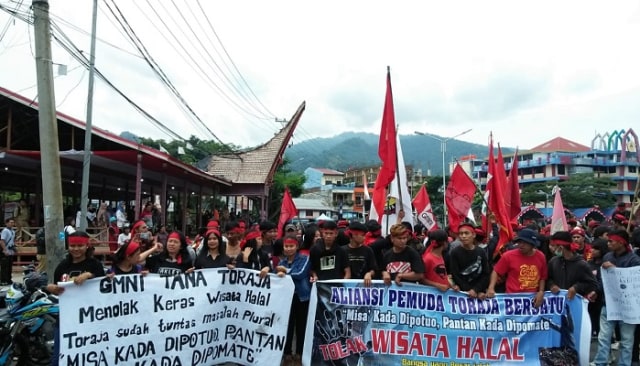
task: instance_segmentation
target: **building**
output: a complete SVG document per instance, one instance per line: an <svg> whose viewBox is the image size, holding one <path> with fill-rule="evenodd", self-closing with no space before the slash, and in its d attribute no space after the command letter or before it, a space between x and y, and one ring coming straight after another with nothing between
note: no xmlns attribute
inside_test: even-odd
<svg viewBox="0 0 640 366"><path fill-rule="evenodd" d="M630 129L595 135L590 147L559 137L555 138L533 148L518 153L518 165L519 181L521 185L546 182L553 183L570 179L570 175L587 173L592 174L596 177L609 177L617 183L617 188L611 192L617 197L617 202L632 203L638 177L640 153L637 149L638 143L638 138L634 130ZM466 172L484 189L487 178L487 160L473 157L459 161L461 165ZM504 156L505 164L505 169L508 173L513 164L514 154Z"/></svg>
<svg viewBox="0 0 640 366"><path fill-rule="evenodd" d="M332 169L322 168L314 168L310 167L304 170L304 174L306 178L303 188L306 190L319 189L323 186L330 185L342 185L345 174L341 172Z"/></svg>

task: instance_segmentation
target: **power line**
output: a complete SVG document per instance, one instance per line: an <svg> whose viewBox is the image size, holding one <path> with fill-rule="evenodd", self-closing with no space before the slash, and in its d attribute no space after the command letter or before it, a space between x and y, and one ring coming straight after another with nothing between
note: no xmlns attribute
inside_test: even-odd
<svg viewBox="0 0 640 366"><path fill-rule="evenodd" d="M196 48L201 57L206 60L210 59L222 76L224 82L226 79L227 84L240 98L246 102L246 104L256 112L262 115L264 119L270 119L274 116L267 115L252 103L243 92L242 92L222 69L216 61L193 28L180 9L176 4L174 0L171 1L178 14L182 19L193 36L197 41L208 57L207 58L203 57L202 53ZM197 18L195 17L196 23L200 24ZM214 50L216 49L214 44Z"/></svg>
<svg viewBox="0 0 640 366"><path fill-rule="evenodd" d="M178 45L182 51L176 50L178 54L187 56L195 65L199 70L200 73L207 79L222 98L233 107L251 117L258 119L262 119L262 117L255 114L241 106L226 93L216 82L212 80L208 74L193 57L182 41L178 39L171 29L164 20L165 17L161 16L153 6L147 1L149 7L167 30L177 45ZM164 7L162 3L159 4L167 14L167 17L171 19L175 23L177 28L181 30L180 26L175 21L169 12ZM260 128L265 126L256 126Z"/></svg>
<svg viewBox="0 0 640 366"><path fill-rule="evenodd" d="M114 0L112 2L118 14L116 15L107 3L107 6L127 34L134 43L136 47L143 56L145 60L151 68L161 80L172 92L189 111L201 125L205 127L210 134L212 136L221 144L226 147L229 151L233 151L230 147L214 134L204 123L182 96L180 93L150 54L125 17L120 10Z"/></svg>
<svg viewBox="0 0 640 366"><path fill-rule="evenodd" d="M207 12L203 9L201 3L200 5L200 0L197 0L198 6L202 15L203 15L208 24L211 31L222 48L229 61L240 78L251 94L255 99L270 116L275 116L275 113L271 112L260 100L256 94L253 91L242 74L229 54L229 53L223 43L208 17ZM186 3L189 8L189 2L187 1ZM213 42L209 41L213 44ZM216 51L217 53L217 48Z"/></svg>

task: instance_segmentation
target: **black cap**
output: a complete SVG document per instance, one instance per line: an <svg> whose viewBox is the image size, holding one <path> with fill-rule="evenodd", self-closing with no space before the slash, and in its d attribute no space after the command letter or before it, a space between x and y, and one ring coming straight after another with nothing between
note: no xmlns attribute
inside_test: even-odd
<svg viewBox="0 0 640 366"><path fill-rule="evenodd" d="M366 226L360 222L358 221L351 221L349 224L348 229L351 231L357 231L366 232L368 231Z"/></svg>

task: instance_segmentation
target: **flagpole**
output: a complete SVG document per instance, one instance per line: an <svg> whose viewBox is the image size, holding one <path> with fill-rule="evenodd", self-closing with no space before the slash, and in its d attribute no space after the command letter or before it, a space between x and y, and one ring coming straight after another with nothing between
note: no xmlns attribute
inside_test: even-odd
<svg viewBox="0 0 640 366"><path fill-rule="evenodd" d="M639 206L640 208L640 195L639 197L640 189L640 171L638 171L638 175L635 190L630 209L631 209L630 219L628 221L627 228L627 232L629 232L630 234L631 228L631 223L632 219L635 215L635 210L636 212Z"/></svg>
<svg viewBox="0 0 640 366"><path fill-rule="evenodd" d="M397 150L396 151L396 157L395 155L397 169L396 170L396 175L398 194L398 198L401 211L404 207L402 197L401 181L400 176L400 171L398 155ZM398 125L396 125L396 131L395 129L396 136L393 138L397 138Z"/></svg>

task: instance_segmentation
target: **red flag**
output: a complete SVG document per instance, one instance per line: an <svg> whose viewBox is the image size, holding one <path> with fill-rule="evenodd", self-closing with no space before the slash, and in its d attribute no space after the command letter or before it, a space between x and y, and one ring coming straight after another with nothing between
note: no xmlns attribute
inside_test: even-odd
<svg viewBox="0 0 640 366"><path fill-rule="evenodd" d="M521 204L521 200L519 184L518 163L518 153L517 148L511 165L511 169L507 180L507 186L506 203L508 208L509 218L512 220L516 219L520 214L522 210Z"/></svg>
<svg viewBox="0 0 640 366"><path fill-rule="evenodd" d="M459 164L456 165L451 175L449 183L446 189L446 193L445 198L448 214L449 227L456 232L458 226L465 220L471 207L476 190L476 185Z"/></svg>
<svg viewBox="0 0 640 366"><path fill-rule="evenodd" d="M297 209L293 201L288 188L289 187L285 187L285 190L283 196L280 213L278 224L278 237L283 237L283 229L286 222L292 219L297 216Z"/></svg>
<svg viewBox="0 0 640 366"><path fill-rule="evenodd" d="M432 208L428 194L425 185L422 186L418 193L412 202L416 210L418 220L430 231L434 229L439 229L433 213Z"/></svg>
<svg viewBox="0 0 640 366"><path fill-rule="evenodd" d="M493 146L493 138L490 134L488 177L487 184L488 200L489 210L494 216L499 229L499 237L498 242L493 254L495 256L499 254L502 249L513 237L513 232L505 204L504 198L506 191L506 174L504 168L504 163L502 157L501 149L499 148L498 162L494 159ZM489 227L487 232L491 232Z"/></svg>
<svg viewBox="0 0 640 366"><path fill-rule="evenodd" d="M380 135L379 142L378 155L382 162L382 165L375 182L373 196L372 205L379 216L378 219L383 216L380 213L384 212L387 193L387 187L393 180L396 174L397 168L397 151L396 140L395 119L391 84L390 71L388 68L387 79L387 88Z"/></svg>
<svg viewBox="0 0 640 366"><path fill-rule="evenodd" d="M561 190L557 185L553 189L554 199L554 203L552 217L550 234L553 234L558 231L567 231L568 227L567 221L560 192Z"/></svg>

